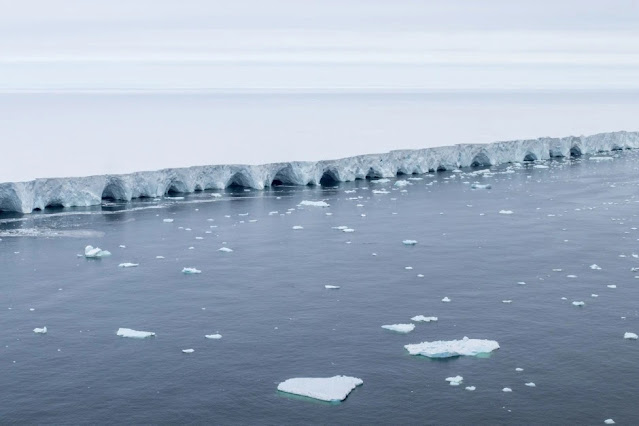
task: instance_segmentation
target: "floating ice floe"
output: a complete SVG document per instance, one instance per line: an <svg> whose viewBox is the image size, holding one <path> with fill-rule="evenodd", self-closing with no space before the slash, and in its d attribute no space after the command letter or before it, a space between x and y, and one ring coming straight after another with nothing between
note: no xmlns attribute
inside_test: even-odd
<svg viewBox="0 0 639 426"><path fill-rule="evenodd" d="M194 349L190 348L192 349L183 349L182 352L188 354L193 353L194 351Z"/></svg>
<svg viewBox="0 0 639 426"><path fill-rule="evenodd" d="M380 179L371 180L370 183L374 184L377 183L386 183L390 182L390 179L384 178Z"/></svg>
<svg viewBox="0 0 639 426"><path fill-rule="evenodd" d="M524 386L532 387L536 387L536 384L533 382L528 382L524 384L526 385Z"/></svg>
<svg viewBox="0 0 639 426"><path fill-rule="evenodd" d="M595 270L599 270L603 269L596 264L592 264L591 266L590 264L590 269Z"/></svg>
<svg viewBox="0 0 639 426"><path fill-rule="evenodd" d="M340 289L340 286L332 285L325 285L324 287L327 289Z"/></svg>
<svg viewBox="0 0 639 426"><path fill-rule="evenodd" d="M182 273L187 274L200 274L201 272L202 271L195 268L189 267L184 267L182 271Z"/></svg>
<svg viewBox="0 0 639 426"><path fill-rule="evenodd" d="M459 386L463 381L463 377L458 375L459 376L449 377L445 379L451 386Z"/></svg>
<svg viewBox="0 0 639 426"><path fill-rule="evenodd" d="M212 334L208 335L205 335L205 338L210 339L221 339L222 337L222 335L220 334Z"/></svg>
<svg viewBox="0 0 639 426"><path fill-rule="evenodd" d="M572 305L580 307L585 305L585 302L581 301L574 301L573 300Z"/></svg>
<svg viewBox="0 0 639 426"><path fill-rule="evenodd" d="M85 247L85 252L84 257L87 258L100 258L112 255L109 251L100 249L99 247L94 247L90 245L89 245Z"/></svg>
<svg viewBox="0 0 639 426"><path fill-rule="evenodd" d="M329 402L334 401L343 401L350 393L355 388L363 384L362 380L358 378L346 376L335 376L328 378L292 378L280 383L277 388L279 391L307 397Z"/></svg>
<svg viewBox="0 0 639 426"><path fill-rule="evenodd" d="M400 187L404 187L410 185L412 185L409 181L405 180L399 180L394 183L394 186Z"/></svg>
<svg viewBox="0 0 639 426"><path fill-rule="evenodd" d="M510 215L514 213L513 211L509 210L501 210L500 209L499 214Z"/></svg>
<svg viewBox="0 0 639 426"><path fill-rule="evenodd" d="M155 336L155 332L139 331L127 328L119 328L116 334L118 336L130 338L145 338Z"/></svg>
<svg viewBox="0 0 639 426"><path fill-rule="evenodd" d="M419 242L415 240L404 240L401 242L405 245L410 245L408 246L415 245Z"/></svg>
<svg viewBox="0 0 639 426"><path fill-rule="evenodd" d="M304 229L303 226L297 225L296 225L291 228L294 230L300 230Z"/></svg>
<svg viewBox="0 0 639 426"><path fill-rule="evenodd" d="M330 205L324 201L314 201L304 200L299 205L299 206L303 206L322 207L330 207Z"/></svg>
<svg viewBox="0 0 639 426"><path fill-rule="evenodd" d="M375 194L388 194L391 192L384 190L373 190L372 193Z"/></svg>
<svg viewBox="0 0 639 426"><path fill-rule="evenodd" d="M607 285L607 288L614 289L618 288L617 287L617 286L613 284L614 285Z"/></svg>
<svg viewBox="0 0 639 426"><path fill-rule="evenodd" d="M438 321L438 317L430 316L432 317L427 317L423 315L419 315L411 318L412 321L419 322L434 322Z"/></svg>
<svg viewBox="0 0 639 426"><path fill-rule="evenodd" d="M385 325L381 326L382 328L399 333L408 333L414 330L415 326L414 324L393 324L391 325Z"/></svg>
<svg viewBox="0 0 639 426"><path fill-rule="evenodd" d="M170 223L174 222L174 219L168 218L163 219L163 222L166 223Z"/></svg>
<svg viewBox="0 0 639 426"><path fill-rule="evenodd" d="M607 156L592 156L594 157L590 157L589 160L596 161L606 161L613 160L613 157Z"/></svg>
<svg viewBox="0 0 639 426"><path fill-rule="evenodd" d="M639 337L637 334L630 332L626 332L624 335L624 339L635 340L637 340Z"/></svg>
<svg viewBox="0 0 639 426"><path fill-rule="evenodd" d="M603 421L605 422L603 423L608 424L615 424L615 421L612 419L607 419Z"/></svg>
<svg viewBox="0 0 639 426"><path fill-rule="evenodd" d="M442 302L446 303L451 302L451 299L448 297L444 297L442 300Z"/></svg>
<svg viewBox="0 0 639 426"><path fill-rule="evenodd" d="M520 372L524 371L524 369L522 368L515 368L515 371Z"/></svg>
<svg viewBox="0 0 639 426"><path fill-rule="evenodd" d="M502 303L507 304L513 303L512 302L512 300L502 300Z"/></svg>
<svg viewBox="0 0 639 426"><path fill-rule="evenodd" d="M472 184L471 187L471 189L476 189L474 190L483 189L490 189L493 187L489 184Z"/></svg>
<svg viewBox="0 0 639 426"><path fill-rule="evenodd" d="M419 355L431 358L443 358L461 356L475 356L492 352L500 347L497 341L478 339L471 339L465 337L460 340L424 342L417 344L409 344L404 346L407 351L412 355Z"/></svg>
<svg viewBox="0 0 639 426"><path fill-rule="evenodd" d="M46 334L47 332L47 327L45 326L42 328L34 328L33 331L34 333L39 334Z"/></svg>
<svg viewBox="0 0 639 426"><path fill-rule="evenodd" d="M221 247L218 251L230 253L231 252L233 252L233 249L226 247Z"/></svg>
<svg viewBox="0 0 639 426"><path fill-rule="evenodd" d="M507 387L506 387L501 390L504 392L512 392L512 389Z"/></svg>
<svg viewBox="0 0 639 426"><path fill-rule="evenodd" d="M475 386L467 386L465 389L469 391L473 391L477 389L476 388Z"/></svg>
<svg viewBox="0 0 639 426"><path fill-rule="evenodd" d="M126 262L118 265L118 267L125 268L136 267L140 265L136 263L130 263Z"/></svg>

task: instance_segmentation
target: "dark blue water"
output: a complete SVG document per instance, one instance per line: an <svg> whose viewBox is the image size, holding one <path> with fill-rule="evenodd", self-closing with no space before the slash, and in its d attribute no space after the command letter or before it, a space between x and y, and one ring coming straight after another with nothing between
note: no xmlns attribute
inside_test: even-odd
<svg viewBox="0 0 639 426"><path fill-rule="evenodd" d="M3 423L80 423L441 424L599 424L611 417L619 424L636 423L639 342L622 339L625 331L639 332L639 283L631 269L639 264L633 253L639 253L637 153L627 152L610 161L573 160L549 162L549 169L499 167L491 178L446 172L427 175L401 191L392 185L358 181L333 187L278 187L263 191L228 191L219 200L207 192L186 196L185 200L148 200L83 209L63 209L25 216L0 215L0 369L1 373L0 414ZM359 377L365 382L340 404L318 403L277 393L277 383L293 377L326 377L341 374ZM424 341L460 339L464 336L497 340L502 347L489 357L436 360L409 356L402 345ZM419 323L413 332L402 336L379 328L384 324L407 323L413 315L439 316L437 323ZM118 338L114 333L121 327L157 332L157 337L143 340ZM113 256L96 261L77 257L89 243L111 251ZM330 208L296 207L302 200L329 201ZM445 377L463 375L463 386L449 387ZM470 190L470 182L492 183L492 190ZM182 267L197 267L201 275L183 276ZM356 229L350 235L331 228L342 224ZM222 340L205 340L204 334L222 333ZM33 328L47 325L47 335L33 334ZM140 263L138 268L117 268L121 262ZM419 240L415 247L403 246L403 239ZM324 284L341 285L340 290L325 290ZM391 194L371 194L382 186ZM218 252L225 242L233 253ZM573 307L571 301L585 301L585 307Z"/></svg>

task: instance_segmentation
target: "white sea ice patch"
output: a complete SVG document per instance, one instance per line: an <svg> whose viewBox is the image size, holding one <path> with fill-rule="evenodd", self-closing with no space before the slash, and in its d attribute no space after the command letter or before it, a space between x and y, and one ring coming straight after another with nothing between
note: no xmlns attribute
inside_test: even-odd
<svg viewBox="0 0 639 426"><path fill-rule="evenodd" d="M304 229L303 226L297 225L296 225L291 228L294 230L300 230Z"/></svg>
<svg viewBox="0 0 639 426"><path fill-rule="evenodd" d="M476 388L475 386L468 386L464 388L469 391L473 391L477 389Z"/></svg>
<svg viewBox="0 0 639 426"><path fill-rule="evenodd" d="M131 338L144 338L151 337L157 335L153 332L143 331L139 331L127 328L119 328L116 334L117 336Z"/></svg>
<svg viewBox="0 0 639 426"><path fill-rule="evenodd" d="M524 371L524 369L522 368L515 368L515 371L520 372Z"/></svg>
<svg viewBox="0 0 639 426"><path fill-rule="evenodd" d="M384 190L373 190L372 193L375 194L388 194L391 192Z"/></svg>
<svg viewBox="0 0 639 426"><path fill-rule="evenodd" d="M395 182L394 186L399 187L404 187L410 185L412 185L409 181L405 180L399 180Z"/></svg>
<svg viewBox="0 0 639 426"><path fill-rule="evenodd" d="M345 228L347 229L342 229L342 232L348 233L352 233L356 231L355 230L351 228Z"/></svg>
<svg viewBox="0 0 639 426"><path fill-rule="evenodd" d="M330 205L324 201L314 201L304 200L298 205L301 206L321 207L330 207Z"/></svg>
<svg viewBox="0 0 639 426"><path fill-rule="evenodd" d="M624 339L632 340L636 340L639 339L639 336L635 333L630 332L626 332L624 335Z"/></svg>
<svg viewBox="0 0 639 426"><path fill-rule="evenodd" d="M170 223L174 222L174 219L170 218L167 218L163 219L163 222L166 223Z"/></svg>
<svg viewBox="0 0 639 426"><path fill-rule="evenodd" d="M492 188L491 184L481 184L475 183L471 185L471 189L477 190L486 189L490 189Z"/></svg>
<svg viewBox="0 0 639 426"><path fill-rule="evenodd" d="M94 247L90 245L89 245L85 247L85 255L84 253L85 258L100 258L112 255L109 251L100 249L99 247Z"/></svg>
<svg viewBox="0 0 639 426"><path fill-rule="evenodd" d="M184 267L182 271L182 273L187 274L200 274L201 272L202 271L192 267Z"/></svg>
<svg viewBox="0 0 639 426"><path fill-rule="evenodd" d="M332 285L325 285L324 287L327 289L340 289L340 286Z"/></svg>
<svg viewBox="0 0 639 426"><path fill-rule="evenodd" d="M459 386L463 381L463 377L458 375L459 376L449 377L445 379L451 386Z"/></svg>
<svg viewBox="0 0 639 426"><path fill-rule="evenodd" d="M409 246L415 245L419 242L415 240L403 240L402 243Z"/></svg>
<svg viewBox="0 0 639 426"><path fill-rule="evenodd" d="M189 349L183 349L182 352L186 354L189 354L194 352L195 350L191 348Z"/></svg>
<svg viewBox="0 0 639 426"><path fill-rule="evenodd" d="M226 252L228 253L233 252L233 249L226 247L221 247L221 248L217 250L221 252Z"/></svg>
<svg viewBox="0 0 639 426"><path fill-rule="evenodd" d="M595 270L599 270L603 269L596 264L592 264L591 266L590 264L590 269Z"/></svg>
<svg viewBox="0 0 639 426"><path fill-rule="evenodd" d="M446 296L446 298L445 296L442 300L442 302L447 303L451 302L451 299L450 298Z"/></svg>
<svg viewBox="0 0 639 426"><path fill-rule="evenodd" d="M404 346L407 351L412 355L419 355L432 358L443 358L461 356L475 356L492 352L500 347L497 341L478 339L471 339L465 337L460 340L424 342L417 344L409 344Z"/></svg>
<svg viewBox="0 0 639 426"><path fill-rule="evenodd" d="M608 161L613 160L613 157L607 156L592 156L594 157L590 157L589 160L596 161Z"/></svg>
<svg viewBox="0 0 639 426"><path fill-rule="evenodd" d="M384 178L380 179L371 180L370 183L376 184L374 183L386 183L390 182L390 179Z"/></svg>
<svg viewBox="0 0 639 426"><path fill-rule="evenodd" d="M399 333L408 333L414 330L415 326L414 324L393 324L391 325L382 325L381 327L385 329Z"/></svg>
<svg viewBox="0 0 639 426"><path fill-rule="evenodd" d="M617 287L617 286L613 284L611 285L607 285L607 288L614 289L618 288Z"/></svg>
<svg viewBox="0 0 639 426"><path fill-rule="evenodd" d="M123 268L127 268L136 267L140 265L136 263L132 263L124 262L126 263L121 263L117 266Z"/></svg>
<svg viewBox="0 0 639 426"><path fill-rule="evenodd" d="M430 316L432 317L427 317L423 315L419 315L411 318L411 321L418 322L436 322L438 321L438 317Z"/></svg>
<svg viewBox="0 0 639 426"><path fill-rule="evenodd" d="M533 382L528 382L524 384L526 385L524 386L532 387L536 387L536 384Z"/></svg>
<svg viewBox="0 0 639 426"><path fill-rule="evenodd" d="M217 340L222 338L222 335L220 334L208 334L210 335L205 335L205 338L210 339L212 339Z"/></svg>
<svg viewBox="0 0 639 426"><path fill-rule="evenodd" d="M510 215L514 213L512 210L501 210L500 209L499 214L507 215Z"/></svg>
<svg viewBox="0 0 639 426"><path fill-rule="evenodd" d="M308 397L328 402L333 401L343 401L351 392L355 388L363 384L362 380L358 378L346 376L335 376L328 378L292 378L280 383L277 388L279 391Z"/></svg>
<svg viewBox="0 0 639 426"><path fill-rule="evenodd" d="M507 387L506 387L501 390L504 392L512 392L512 389Z"/></svg>
<svg viewBox="0 0 639 426"><path fill-rule="evenodd" d="M585 302L581 301L574 301L573 300L572 305L580 307L585 305Z"/></svg>
<svg viewBox="0 0 639 426"><path fill-rule="evenodd" d="M46 326L42 327L44 328L34 328L33 331L34 333L39 334L46 334L47 332L48 331Z"/></svg>
<svg viewBox="0 0 639 426"><path fill-rule="evenodd" d="M605 422L603 423L608 424L615 424L615 421L612 419L610 418L603 421Z"/></svg>

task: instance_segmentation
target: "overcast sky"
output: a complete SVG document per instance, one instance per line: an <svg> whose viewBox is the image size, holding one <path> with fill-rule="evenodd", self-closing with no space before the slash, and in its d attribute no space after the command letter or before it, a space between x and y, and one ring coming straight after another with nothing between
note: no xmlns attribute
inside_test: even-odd
<svg viewBox="0 0 639 426"><path fill-rule="evenodd" d="M0 0L0 146L3 160L0 181L28 180L32 178L117 173L206 164L247 163L326 159L396 149L637 129L639 102L639 0L448 0L430 1L408 0L171 0ZM256 91L260 93L303 92L306 96L226 95ZM375 91L422 93L414 96L366 97ZM315 92L360 92L360 96L317 96Z"/></svg>
<svg viewBox="0 0 639 426"><path fill-rule="evenodd" d="M639 2L612 0L547 1L543 0L431 1L405 0L247 0L221 1L114 0L99 2L80 0L2 0L0 12L0 90L39 89L199 89L304 88L327 89L342 88L445 89L584 89L639 88Z"/></svg>

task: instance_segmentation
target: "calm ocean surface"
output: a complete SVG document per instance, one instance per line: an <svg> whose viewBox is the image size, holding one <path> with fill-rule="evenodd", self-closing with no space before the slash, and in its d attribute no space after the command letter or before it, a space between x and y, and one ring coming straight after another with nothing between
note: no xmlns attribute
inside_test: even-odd
<svg viewBox="0 0 639 426"><path fill-rule="evenodd" d="M624 340L624 332L639 332L639 282L630 268L639 267L638 172L638 153L625 151L604 162L583 158L545 163L549 168L501 166L491 175L444 172L398 179L421 177L405 187L360 181L329 187L276 187L262 191L229 190L216 199L208 191L185 196L184 200L139 200L127 204L107 203L100 207L49 210L28 215L0 214L0 419L1 423L290 424L599 424L611 417L619 424L637 424L638 341ZM361 378L365 382L340 404L328 404L278 393L277 383L293 377L327 377L340 374ZM407 355L404 344L458 339L465 337L497 340L501 347L489 357L434 360ZM414 315L438 316L437 323L418 323L414 331L403 336L380 328L385 324L408 323ZM156 337L142 340L120 338L114 333L121 327L157 332ZM94 261L77 256L90 244L113 252L113 256ZM297 207L302 200L326 200L330 208ZM463 386L451 387L444 378L463 375ZM491 183L492 190L470 190L472 182ZM201 269L200 275L182 275L183 266ZM140 263L138 268L118 268L121 262ZM352 234L331 228L343 225L356 229ZM207 340L204 334L222 333L222 340ZM48 326L47 335L34 334L33 328ZM418 240L417 246L403 246L403 239ZM372 190L383 188L390 193L373 195ZM325 284L342 286L340 290L326 290ZM572 301L585 301L584 307L572 306ZM217 251L226 244L233 253Z"/></svg>

